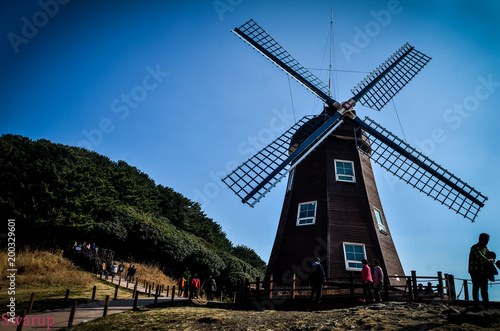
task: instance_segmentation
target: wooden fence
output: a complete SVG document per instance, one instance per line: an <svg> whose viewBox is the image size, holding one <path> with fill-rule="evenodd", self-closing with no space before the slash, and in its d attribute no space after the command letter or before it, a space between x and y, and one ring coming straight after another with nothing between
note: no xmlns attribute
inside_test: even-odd
<svg viewBox="0 0 500 331"><path fill-rule="evenodd" d="M410 276L399 277L386 275L384 278L384 286L381 294L384 301L412 301L435 300L448 300L453 301L457 299L455 288L454 276L449 274L444 274L438 271L437 276L417 276L416 272L412 271ZM240 282L234 296L235 303L243 303L258 300L267 300L284 302L287 301L298 301L311 298L312 287L308 284L304 285L294 273L289 284L279 284L273 280L273 276L267 281L262 281L258 277L255 282ZM361 298L362 294L362 284L359 277L351 272L347 277L341 278L333 278L327 279L323 289L323 300L327 302L342 302L346 303L355 301ZM389 278L392 284L396 283L401 285L389 285Z"/></svg>

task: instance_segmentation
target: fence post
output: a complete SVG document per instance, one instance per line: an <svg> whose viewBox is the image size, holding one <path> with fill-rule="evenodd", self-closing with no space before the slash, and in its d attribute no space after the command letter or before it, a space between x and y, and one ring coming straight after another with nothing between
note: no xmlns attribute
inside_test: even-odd
<svg viewBox="0 0 500 331"><path fill-rule="evenodd" d="M224 301L223 300L223 292L221 289L220 298L220 302Z"/></svg>
<svg viewBox="0 0 500 331"><path fill-rule="evenodd" d="M417 271L413 270L411 272L412 283L413 297L416 301L418 295L418 291L417 280L416 272Z"/></svg>
<svg viewBox="0 0 500 331"><path fill-rule="evenodd" d="M293 274L292 280L292 284L291 295L292 300L296 299L295 298L296 281L296 274Z"/></svg>
<svg viewBox="0 0 500 331"><path fill-rule="evenodd" d="M269 280L269 294L268 296L270 300L272 299L273 295L273 275L270 275Z"/></svg>
<svg viewBox="0 0 500 331"><path fill-rule="evenodd" d="M73 322L75 315L77 306L77 302L75 301L71 311L70 316L68 322L68 328L71 328L73 324Z"/></svg>
<svg viewBox="0 0 500 331"><path fill-rule="evenodd" d="M69 297L70 289L67 289L66 292L64 301L65 305L68 301Z"/></svg>
<svg viewBox="0 0 500 331"><path fill-rule="evenodd" d="M448 289L449 299L455 301L456 301L457 297L456 296L456 291L454 277L453 275L449 274L448 277Z"/></svg>
<svg viewBox="0 0 500 331"><path fill-rule="evenodd" d="M136 293L134 298L133 309L133 310L137 310L138 294L139 293ZM136 286L137 288L137 283Z"/></svg>
<svg viewBox="0 0 500 331"><path fill-rule="evenodd" d="M350 299L353 300L354 298L354 284L353 273L351 270L349 273L349 277L350 293Z"/></svg>
<svg viewBox="0 0 500 331"><path fill-rule="evenodd" d="M256 277L256 296L255 294L256 299L260 299L260 277Z"/></svg>
<svg viewBox="0 0 500 331"><path fill-rule="evenodd" d="M117 297L119 286L120 285L116 285L114 296L114 300L117 300Z"/></svg>
<svg viewBox="0 0 500 331"><path fill-rule="evenodd" d="M138 296L137 289L137 282L134 286L133 294L132 298L134 298Z"/></svg>
<svg viewBox="0 0 500 331"><path fill-rule="evenodd" d="M248 279L246 279L245 282L244 293L243 298L245 303L248 299L248 297L250 289L250 283Z"/></svg>
<svg viewBox="0 0 500 331"><path fill-rule="evenodd" d="M18 325L16 329L16 331L22 331L24 323L24 321L26 314L26 310L23 310L21 314L20 319ZM4 325L3 323L2 325Z"/></svg>
<svg viewBox="0 0 500 331"><path fill-rule="evenodd" d="M91 300L95 300L96 292L96 290L97 286L94 286L93 288Z"/></svg>
<svg viewBox="0 0 500 331"><path fill-rule="evenodd" d="M464 300L469 300L468 286L468 282L465 278L463 281L464 291L464 296L465 296Z"/></svg>
<svg viewBox="0 0 500 331"><path fill-rule="evenodd" d="M120 286L121 282L121 276L119 276L118 286Z"/></svg>
<svg viewBox="0 0 500 331"><path fill-rule="evenodd" d="M106 317L107 315L109 304L110 296L108 295L106 295L105 304L103 313L103 317Z"/></svg>
<svg viewBox="0 0 500 331"><path fill-rule="evenodd" d="M412 281L411 277L407 277L407 284L409 299L410 302L414 301L412 285Z"/></svg>
<svg viewBox="0 0 500 331"><path fill-rule="evenodd" d="M174 301L175 290L175 286L173 286L172 289L172 294L171 301Z"/></svg>
<svg viewBox="0 0 500 331"><path fill-rule="evenodd" d="M241 280L238 280L237 284L237 288L235 301L236 303L240 303L242 301L241 298L242 288L242 284Z"/></svg>
<svg viewBox="0 0 500 331"><path fill-rule="evenodd" d="M159 290L159 286L157 285L155 293L154 306L155 308L157 305Z"/></svg>
<svg viewBox="0 0 500 331"><path fill-rule="evenodd" d="M30 301L29 306L27 312L27 314L31 314L32 308L33 308L34 298L35 293L33 292L32 292L30 297Z"/></svg>
<svg viewBox="0 0 500 331"><path fill-rule="evenodd" d="M442 272L440 271L438 271L438 292L440 296L441 299L444 299L443 282Z"/></svg>
<svg viewBox="0 0 500 331"><path fill-rule="evenodd" d="M384 300L387 301L389 300L389 279L387 271L385 269L383 270L384 276Z"/></svg>

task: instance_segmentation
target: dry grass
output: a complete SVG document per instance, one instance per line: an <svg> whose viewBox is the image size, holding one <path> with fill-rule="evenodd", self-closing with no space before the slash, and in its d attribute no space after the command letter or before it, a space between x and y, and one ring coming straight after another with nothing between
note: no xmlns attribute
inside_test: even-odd
<svg viewBox="0 0 500 331"><path fill-rule="evenodd" d="M113 299L116 286L95 277L90 273L80 270L69 260L63 257L62 251L55 251L51 252L36 250L25 249L16 253L15 261L17 270L15 284L16 311L19 313L28 307L31 293L35 293L35 303L32 311L43 311L47 309L54 309L70 305L75 300L81 303L91 301L94 286L96 286L96 300L104 300L107 294ZM170 285L175 284L173 280L167 277L156 267L136 263L137 272L135 276L152 283ZM4 250L0 252L0 298L0 305L6 304L11 297L8 293L9 283L7 282L8 268L7 252ZM132 297L132 291L120 287L117 294L118 299L128 298ZM64 301L67 289L70 289L68 301Z"/></svg>
<svg viewBox="0 0 500 331"><path fill-rule="evenodd" d="M16 254L15 261L17 270L16 281L17 286L25 288L35 288L41 285L52 286L89 286L93 281L91 275L79 270L68 260L62 256L62 251L57 251L53 252L24 249ZM7 273L7 253L5 250L0 252L0 273L2 281L6 279Z"/></svg>
<svg viewBox="0 0 500 331"><path fill-rule="evenodd" d="M178 281L166 276L163 272L161 272L158 266L151 265L139 263L125 263L125 273L130 266L133 265L135 266L136 270L135 278L139 280L139 283L141 283L145 280L149 283L153 283L167 286L167 285L171 286L177 284ZM125 274L122 275L125 277Z"/></svg>

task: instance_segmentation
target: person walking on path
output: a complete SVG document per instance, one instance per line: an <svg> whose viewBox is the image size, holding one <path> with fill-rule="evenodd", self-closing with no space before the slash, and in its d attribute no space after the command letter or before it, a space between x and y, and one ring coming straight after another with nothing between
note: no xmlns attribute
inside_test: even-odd
<svg viewBox="0 0 500 331"><path fill-rule="evenodd" d="M380 262L378 259L374 259L373 262L373 276L372 274L373 281L373 285L375 300L376 302L380 302L382 301L381 296L381 291L383 287L384 279L383 272L380 266Z"/></svg>
<svg viewBox="0 0 500 331"><path fill-rule="evenodd" d="M136 270L134 265L133 264L129 270L130 282L133 283L135 279L135 276Z"/></svg>
<svg viewBox="0 0 500 331"><path fill-rule="evenodd" d="M107 277L106 272L106 263L104 262L102 262L101 267L101 276L102 276L106 275Z"/></svg>
<svg viewBox="0 0 500 331"><path fill-rule="evenodd" d="M324 284L326 280L324 269L321 263L321 259L317 258L316 262L312 263L312 269L310 281L312 286L311 299L312 302L320 303L321 302Z"/></svg>
<svg viewBox="0 0 500 331"><path fill-rule="evenodd" d="M475 308L480 309L479 302L479 292L480 290L484 309L489 309L488 282L488 270L490 266L494 264L494 260L488 259L487 255L489 251L487 247L490 237L488 233L480 233L478 242L471 247L469 257L468 269L472 282L472 294Z"/></svg>
<svg viewBox="0 0 500 331"><path fill-rule="evenodd" d="M191 282L192 296L191 300L192 299L198 299L199 290L200 286L200 281L197 275L195 274Z"/></svg>
<svg viewBox="0 0 500 331"><path fill-rule="evenodd" d="M113 263L112 269L111 272L111 279L113 283L114 278L118 271L118 265L115 263L117 262Z"/></svg>
<svg viewBox="0 0 500 331"><path fill-rule="evenodd" d="M216 282L211 273L209 276L207 290L207 300L208 300L212 301L213 299L214 292L217 290Z"/></svg>
<svg viewBox="0 0 500 331"><path fill-rule="evenodd" d="M185 284L185 280L184 277L180 277L182 278L179 278L177 285L178 285L178 296L181 297L182 295Z"/></svg>
<svg viewBox="0 0 500 331"><path fill-rule="evenodd" d="M125 268L125 265L123 263L122 261L118 267L118 272L120 279L122 276L122 274Z"/></svg>
<svg viewBox="0 0 500 331"><path fill-rule="evenodd" d="M363 265L361 273L361 278L363 285L363 298L359 301L366 302L367 300L367 294L368 296L370 301L373 301L373 296L370 288L373 281L370 267L368 266L368 262L366 259L362 259L362 265Z"/></svg>

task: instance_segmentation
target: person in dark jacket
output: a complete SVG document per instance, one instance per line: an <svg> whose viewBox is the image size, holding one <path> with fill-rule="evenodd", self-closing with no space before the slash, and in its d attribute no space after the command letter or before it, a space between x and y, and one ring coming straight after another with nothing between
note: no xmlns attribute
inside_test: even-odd
<svg viewBox="0 0 500 331"><path fill-rule="evenodd" d="M207 300L213 301L214 292L217 290L216 282L211 273L209 276L207 288Z"/></svg>
<svg viewBox="0 0 500 331"><path fill-rule="evenodd" d="M316 262L312 263L312 271L310 277L310 281L312 286L311 301L313 302L320 303L322 298L323 287L326 280L324 269L321 263L321 259L317 258Z"/></svg>

